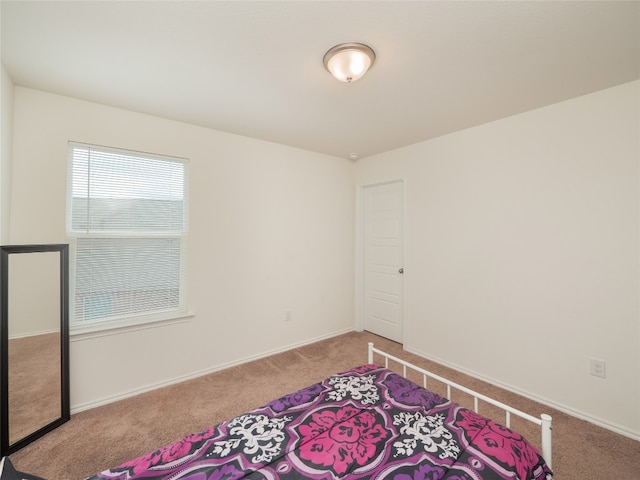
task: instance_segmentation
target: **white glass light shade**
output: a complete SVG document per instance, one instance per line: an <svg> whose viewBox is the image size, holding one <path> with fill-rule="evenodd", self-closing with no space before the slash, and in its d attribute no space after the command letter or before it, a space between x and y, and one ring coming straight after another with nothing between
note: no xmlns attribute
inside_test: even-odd
<svg viewBox="0 0 640 480"><path fill-rule="evenodd" d="M325 55L323 61L326 68L335 78L341 81L350 83L362 77L374 63L375 59L375 53L369 46L358 43L348 43L334 46Z"/></svg>

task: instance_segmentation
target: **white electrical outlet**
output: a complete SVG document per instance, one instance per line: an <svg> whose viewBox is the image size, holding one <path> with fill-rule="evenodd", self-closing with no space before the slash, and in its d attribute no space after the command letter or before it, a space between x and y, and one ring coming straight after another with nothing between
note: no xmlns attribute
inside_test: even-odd
<svg viewBox="0 0 640 480"><path fill-rule="evenodd" d="M606 378L606 366L605 361L600 359L590 358L590 374L597 377Z"/></svg>
<svg viewBox="0 0 640 480"><path fill-rule="evenodd" d="M285 322L290 322L292 319L292 315L291 310L285 310Z"/></svg>

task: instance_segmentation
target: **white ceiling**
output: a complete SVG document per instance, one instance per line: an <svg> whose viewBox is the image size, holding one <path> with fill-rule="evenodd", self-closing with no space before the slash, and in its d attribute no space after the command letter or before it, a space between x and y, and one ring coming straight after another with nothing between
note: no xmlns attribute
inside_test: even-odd
<svg viewBox="0 0 640 480"><path fill-rule="evenodd" d="M346 158L354 152L361 158L640 78L640 1L256 1L71 1L1 1L1 60L15 84ZM377 53L377 61L366 77L352 84L339 83L323 68L322 57L330 47L343 42L367 42Z"/></svg>

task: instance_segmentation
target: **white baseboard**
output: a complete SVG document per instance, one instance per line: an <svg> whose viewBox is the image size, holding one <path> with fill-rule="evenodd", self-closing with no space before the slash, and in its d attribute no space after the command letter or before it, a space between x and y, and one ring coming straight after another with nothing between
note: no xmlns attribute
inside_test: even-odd
<svg viewBox="0 0 640 480"><path fill-rule="evenodd" d="M25 338L42 335L45 335L55 333L60 333L60 329L58 328L53 328L55 329L51 329L33 332L21 333L9 336L9 340Z"/></svg>
<svg viewBox="0 0 640 480"><path fill-rule="evenodd" d="M501 382L497 380L474 371L466 369L460 366L426 354L423 352L410 348L403 347L405 351L419 356L465 374L482 381L486 382L544 405L593 424L637 441L640 441L640 432L635 432L623 427L609 422L589 414L579 411L546 398L531 393Z"/></svg>
<svg viewBox="0 0 640 480"><path fill-rule="evenodd" d="M218 365L186 375L177 377L161 382L145 386L140 388L127 391L120 394L114 395L97 400L71 406L71 414L77 413L105 405L151 391L200 377L212 373L232 367L271 356L280 353L348 333L353 331L353 328L349 328L289 345L279 348L253 355L231 362ZM366 352L363 349L363 359Z"/></svg>

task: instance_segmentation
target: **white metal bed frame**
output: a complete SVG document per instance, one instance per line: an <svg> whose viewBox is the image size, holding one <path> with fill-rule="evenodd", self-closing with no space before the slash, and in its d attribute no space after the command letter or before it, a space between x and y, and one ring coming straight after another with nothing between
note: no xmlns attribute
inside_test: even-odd
<svg viewBox="0 0 640 480"><path fill-rule="evenodd" d="M478 414L479 400L486 402L504 411L505 413L505 426L510 429L511 414L515 415L533 423L541 427L541 439L542 455L550 469L552 466L552 417L547 414L541 414L538 418L493 399L475 391L451 381L378 349L374 347L374 342L368 342L368 363L374 363L374 352L385 358L385 368L389 368L389 360L402 365L403 369L402 376L407 377L407 369L412 370L422 375L423 381L423 387L427 389L427 379L431 378L446 385L447 393L447 398L451 399L451 388L464 392L473 397L474 401L474 412Z"/></svg>

